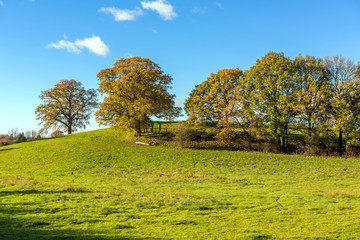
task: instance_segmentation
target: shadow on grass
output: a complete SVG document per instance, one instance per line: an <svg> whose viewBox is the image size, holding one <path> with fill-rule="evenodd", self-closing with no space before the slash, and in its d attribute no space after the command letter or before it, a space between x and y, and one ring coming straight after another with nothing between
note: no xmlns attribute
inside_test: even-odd
<svg viewBox="0 0 360 240"><path fill-rule="evenodd" d="M105 240L115 240L122 239L126 240L157 239L161 238L141 238L129 236L122 234L115 234L115 233L107 235L106 233L96 232L92 230L58 230L53 228L49 222L45 222L35 218L30 220L25 221L25 219L17 218L12 215L8 217L4 217L3 211L0 207L0 239L8 240L41 240L45 239L50 240ZM135 229L134 236L136 233Z"/></svg>
<svg viewBox="0 0 360 240"><path fill-rule="evenodd" d="M78 220L75 215L72 215L73 221L56 221L52 214L57 212L57 209L50 206L43 206L40 208L33 208L37 203L32 202L8 204L0 201L0 240L11 240L56 240L115 240L119 239L130 240L150 239L154 240L158 238L135 237L138 236L137 228L131 226L125 225L107 226L110 228L97 231L94 228L86 225L80 230L73 230L73 222ZM19 191L6 191L0 192L0 197L6 195L4 194L16 196L18 194L42 194L65 193L83 193L87 191L69 189L71 190L53 191L25 190ZM91 224L91 221L84 221L87 222Z"/></svg>
<svg viewBox="0 0 360 240"><path fill-rule="evenodd" d="M33 189L29 190L23 190L5 191L0 191L0 196L13 195L19 195L38 194L51 194L70 193L92 193L89 191L78 189L72 189L72 188L70 189L63 190L57 191L41 191Z"/></svg>
<svg viewBox="0 0 360 240"><path fill-rule="evenodd" d="M17 147L3 148L1 146L0 151L0 152L13 150L15 149L19 149L22 147Z"/></svg>

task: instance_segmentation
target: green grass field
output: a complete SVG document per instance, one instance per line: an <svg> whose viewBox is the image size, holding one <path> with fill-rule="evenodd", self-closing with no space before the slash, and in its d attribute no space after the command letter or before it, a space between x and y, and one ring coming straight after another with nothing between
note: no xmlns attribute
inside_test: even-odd
<svg viewBox="0 0 360 240"><path fill-rule="evenodd" d="M109 129L105 129L56 138L0 147L0 239L186 239L289 239L316 238L360 239L360 159L308 157L292 155L276 155L257 153L218 151L186 150L160 146L150 147L133 145L126 134Z"/></svg>

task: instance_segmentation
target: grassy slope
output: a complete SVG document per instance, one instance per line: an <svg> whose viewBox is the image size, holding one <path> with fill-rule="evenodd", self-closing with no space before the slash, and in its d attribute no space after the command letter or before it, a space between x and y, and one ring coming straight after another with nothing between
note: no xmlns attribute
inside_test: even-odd
<svg viewBox="0 0 360 240"><path fill-rule="evenodd" d="M273 238L360 238L360 183L358 179L360 172L360 160L354 159L324 158L237 152L184 150L161 147L150 147L136 146L125 142L123 134L112 130L106 129L53 139L18 144L0 148L0 239L183 239L196 238L200 239Z"/></svg>

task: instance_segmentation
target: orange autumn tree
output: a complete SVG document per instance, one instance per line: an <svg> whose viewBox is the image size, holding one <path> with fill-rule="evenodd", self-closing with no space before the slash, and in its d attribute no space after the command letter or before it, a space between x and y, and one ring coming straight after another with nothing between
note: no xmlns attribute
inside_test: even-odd
<svg viewBox="0 0 360 240"><path fill-rule="evenodd" d="M121 59L116 62L113 67L101 70L97 76L100 82L98 91L103 95L105 95L103 103L100 104L100 109L96 113L97 121L102 125L108 125L127 129L131 129L135 131L134 136L141 136L141 130L151 122L151 117L156 117L160 119L170 120L178 116L181 110L179 107L175 107L175 95L169 93L168 90L171 89L172 77L164 73L158 65L147 58L135 57L130 58Z"/></svg>
<svg viewBox="0 0 360 240"><path fill-rule="evenodd" d="M52 128L55 129L64 129L69 134L79 129L84 129L89 123L90 117L94 109L98 106L97 97L97 92L93 89L85 90L80 81L70 80L61 80L55 87L45 91L42 91L39 97L44 102L36 108L35 112L37 120L40 120L43 126L40 132L46 131Z"/></svg>

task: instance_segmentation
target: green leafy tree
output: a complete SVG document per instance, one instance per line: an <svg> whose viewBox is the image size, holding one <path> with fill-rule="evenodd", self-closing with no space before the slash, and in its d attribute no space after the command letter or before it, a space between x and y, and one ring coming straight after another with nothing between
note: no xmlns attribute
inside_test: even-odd
<svg viewBox="0 0 360 240"><path fill-rule="evenodd" d="M80 81L70 80L61 80L55 87L45 91L42 91L39 97L44 102L38 106L35 111L37 120L41 120L42 128L40 133L52 128L55 129L62 128L69 134L79 129L85 128L89 124L89 120L94 109L98 106L97 97L97 92L93 89L85 90Z"/></svg>
<svg viewBox="0 0 360 240"><path fill-rule="evenodd" d="M296 113L292 106L295 100L294 92L298 91L295 78L295 67L291 60L282 53L269 52L263 57L257 60L255 66L254 64L246 74L246 86L245 91L247 92L249 104L250 113L255 115L253 116L249 115L248 117L261 123L266 125L270 134L284 147L286 146L286 140L288 133L288 126L295 119Z"/></svg>
<svg viewBox="0 0 360 240"><path fill-rule="evenodd" d="M342 153L344 149L344 136L348 137L360 128L360 81L358 67L351 59L347 59L338 55L331 57L325 57L325 60L331 83L330 96L331 111L330 112L332 116L333 126L338 133L339 139L339 149Z"/></svg>
<svg viewBox="0 0 360 240"><path fill-rule="evenodd" d="M100 82L98 91L103 95L105 95L104 100L100 105L100 109L96 113L96 117L98 122L103 125L108 125L135 130L134 136L141 136L141 129L151 123L151 117L169 120L179 116L181 109L175 106L175 95L168 92L171 89L172 77L164 73L158 65L146 58L132 57L133 58L121 59L116 62L113 67L101 70L97 76Z"/></svg>
<svg viewBox="0 0 360 240"><path fill-rule="evenodd" d="M326 128L330 118L328 113L329 107L329 92L330 88L329 79L329 74L326 67L326 63L322 59L307 55L304 57L300 55L294 59L294 64L296 68L296 82L298 91L294 92L296 100L293 105L294 108L297 113L297 125L306 130L307 136L318 136L320 132Z"/></svg>
<svg viewBox="0 0 360 240"><path fill-rule="evenodd" d="M228 117L224 112L225 109L229 104L232 98L233 98L234 90L239 82L243 77L243 71L237 68L233 69L224 69L220 70L216 73L211 73L207 80L196 86L185 103L185 110L189 117L189 120L197 125L215 126L220 120Z"/></svg>

